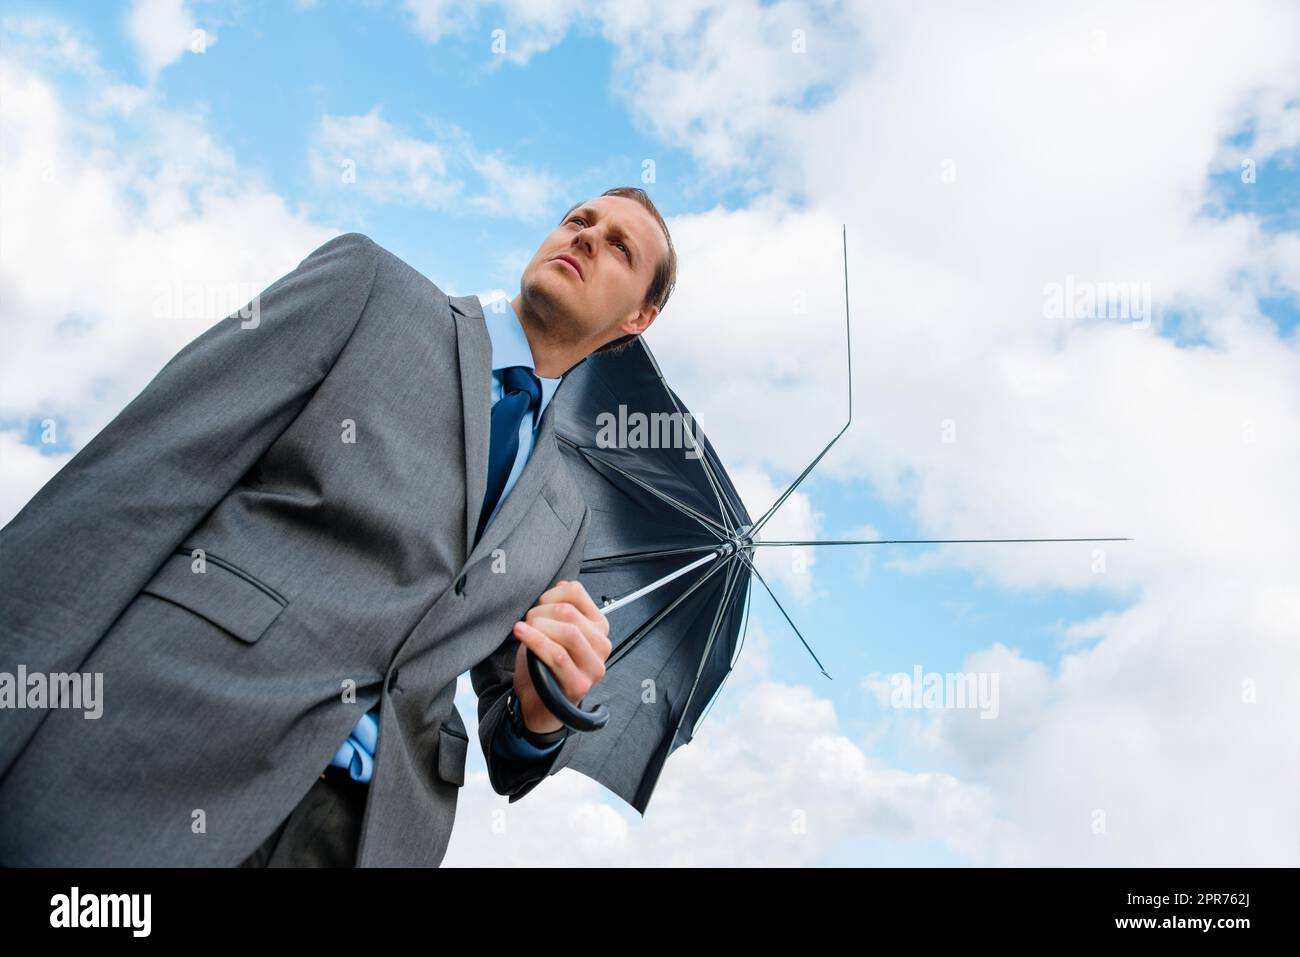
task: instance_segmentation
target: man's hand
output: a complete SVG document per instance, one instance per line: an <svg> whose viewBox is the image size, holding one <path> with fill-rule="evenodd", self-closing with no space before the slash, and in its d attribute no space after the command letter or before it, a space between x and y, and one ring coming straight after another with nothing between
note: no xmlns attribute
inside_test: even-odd
<svg viewBox="0 0 1300 957"><path fill-rule="evenodd" d="M540 596L537 603L513 629L513 634L520 642L514 672L514 687L519 699L524 724L531 732L544 733L559 730L563 725L542 703L535 690L526 663L526 654L529 649L554 675L566 697L576 705L605 674L604 663L612 649L607 618L598 608L581 583L574 581L561 581Z"/></svg>

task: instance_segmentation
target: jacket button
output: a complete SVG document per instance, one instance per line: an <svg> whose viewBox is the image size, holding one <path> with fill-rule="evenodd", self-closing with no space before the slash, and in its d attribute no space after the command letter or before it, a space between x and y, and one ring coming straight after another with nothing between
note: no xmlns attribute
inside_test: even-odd
<svg viewBox="0 0 1300 957"><path fill-rule="evenodd" d="M457 595L464 595L465 591L465 576L463 574L456 580L454 589Z"/></svg>
<svg viewBox="0 0 1300 957"><path fill-rule="evenodd" d="M391 694L396 686L399 670L395 668L390 675L387 687L388 692Z"/></svg>

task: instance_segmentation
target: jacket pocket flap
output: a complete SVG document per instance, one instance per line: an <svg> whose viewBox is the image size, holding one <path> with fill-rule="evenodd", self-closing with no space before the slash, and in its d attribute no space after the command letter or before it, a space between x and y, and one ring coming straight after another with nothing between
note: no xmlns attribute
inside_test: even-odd
<svg viewBox="0 0 1300 957"><path fill-rule="evenodd" d="M154 577L143 587L142 592L162 598L188 609L247 643L256 642L286 606L286 602L273 594L271 590L228 563L207 554L203 572L192 571L190 552L178 552L169 557Z"/></svg>
<svg viewBox="0 0 1300 957"><path fill-rule="evenodd" d="M468 749L468 738L457 734L445 727L439 728L438 773L443 780L457 786L463 786L465 779L464 772Z"/></svg>

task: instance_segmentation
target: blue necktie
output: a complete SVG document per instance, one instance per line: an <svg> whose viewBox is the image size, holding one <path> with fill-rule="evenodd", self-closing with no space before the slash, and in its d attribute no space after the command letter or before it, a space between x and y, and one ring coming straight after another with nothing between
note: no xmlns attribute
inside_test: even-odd
<svg viewBox="0 0 1300 957"><path fill-rule="evenodd" d="M503 396L492 408L491 417L488 476L485 493L474 541L478 542L499 499L514 465L518 451L520 426L524 418L541 404L541 384L534 372L526 366L510 366L502 371Z"/></svg>

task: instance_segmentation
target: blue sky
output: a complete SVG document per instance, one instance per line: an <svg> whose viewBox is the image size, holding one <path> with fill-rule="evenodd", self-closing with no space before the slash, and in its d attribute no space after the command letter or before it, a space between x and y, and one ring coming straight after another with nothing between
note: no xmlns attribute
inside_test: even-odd
<svg viewBox="0 0 1300 957"><path fill-rule="evenodd" d="M835 680L825 680L757 582L750 622L763 641L761 673L735 676L688 748L748 747L781 783L767 826L807 800L822 828L816 839L778 852L719 836L716 808L691 825L689 801L723 803L736 794L702 779L683 783L666 826L702 860L849 865L1198 861L1133 827L1097 850L1060 796L1106 781L1106 799L1151 829L1180 789L1148 797L1098 721L1137 668L1157 690L1185 655L1204 658L1207 670L1143 704L1152 727L1177 734L1180 711L1165 700L1202 693L1227 622L1251 621L1241 647L1277 648L1270 634L1290 628L1268 577L1288 556L1271 551L1242 566L1270 515L1283 530L1296 520L1284 479L1294 465L1299 189L1295 127L1300 98L1291 52L1244 24L1231 26L1258 55L1209 81L1198 72L1222 24L1162 7L1136 14L1101 3L1075 24L1047 13L959 28L957 16L873 5L836 11L793 4L697 5L719 28L619 21L603 3L548 17L510 6L467 4L438 31L439 3L157 3L142 5L202 26L217 38L201 55L128 25L131 4L5 5L8 61L51 85L69 143L105 144L124 238L161 249L183 237L196 264L202 248L261 261L272 279L334 232L363 231L455 295L517 292L520 269L567 207L614 185L644 185L669 221L684 265L680 292L648 339L758 515L842 423L844 378L838 224L849 223L856 384L854 429L790 502L786 537L930 538L1136 536L1108 547L1106 574L1091 570L1091 545L981 545L929 557L922 546L820 549L810 573L777 570L768 580ZM33 454L5 465L9 515L74 451L193 333L161 340L86 297L58 296L32 283L10 372L45 368L57 384L14 386L0 403L0 426ZM518 813L528 837L508 851L477 834L474 815L497 799L477 778L448 861L661 861L661 833L600 790L551 778ZM891 715L863 686L869 675L965 669L973 656L1027 672L1024 711L989 739L943 715ZM834 717L810 719L801 748L847 739L852 767L865 760L859 815L853 782L832 810L756 738L761 704L806 691ZM1156 324L1147 334L1095 319L1053 335L1035 311L1044 285L1068 271L1090 281L1151 281L1157 289ZM577 800L625 822L605 849L557 849L546 824ZM1218 860L1269 860L1284 809L1208 843ZM70 316L103 332L115 351L65 360L47 331ZM492 53L493 28L541 47L523 62ZM65 213L53 198L6 211L21 225ZM36 233L47 254L95 271L83 250ZM812 57L781 60L791 28L810 31ZM1289 747L1282 710L1272 710L1261 748ZM1263 733L1236 711L1205 716L1205 725ZM184 201L162 210L157 198L174 162ZM961 441L947 451L934 438L948 415L961 423ZM807 288L814 307L795 318L785 310L791 288ZM133 91L134 112L102 106L109 90ZM726 370L704 344L716 337L736 347ZM340 158L360 157L356 185L338 181ZM1251 585L1231 599L1212 586L1238 574ZM67 158L59 173L78 183L92 164ZM1264 437L1244 451L1235 436L1247 420ZM1256 183L1240 181L1241 156L1258 159ZM1230 815L1246 798L1222 791L1212 798ZM1166 781L1192 781L1191 764L1166 768ZM39 441L43 418L59 422L58 442ZM21 287L24 269L14 253L4 281ZM954 157L957 184L940 184L940 163ZM466 681L456 704L469 720L475 705ZM946 787L964 796L960 815L942 803ZM30 145L16 133L5 150L12 160ZM161 149L160 128L186 134ZM72 36L88 59L53 41ZM1199 825L1215 827L1209 795ZM1081 713L1095 740L1080 744Z"/></svg>

